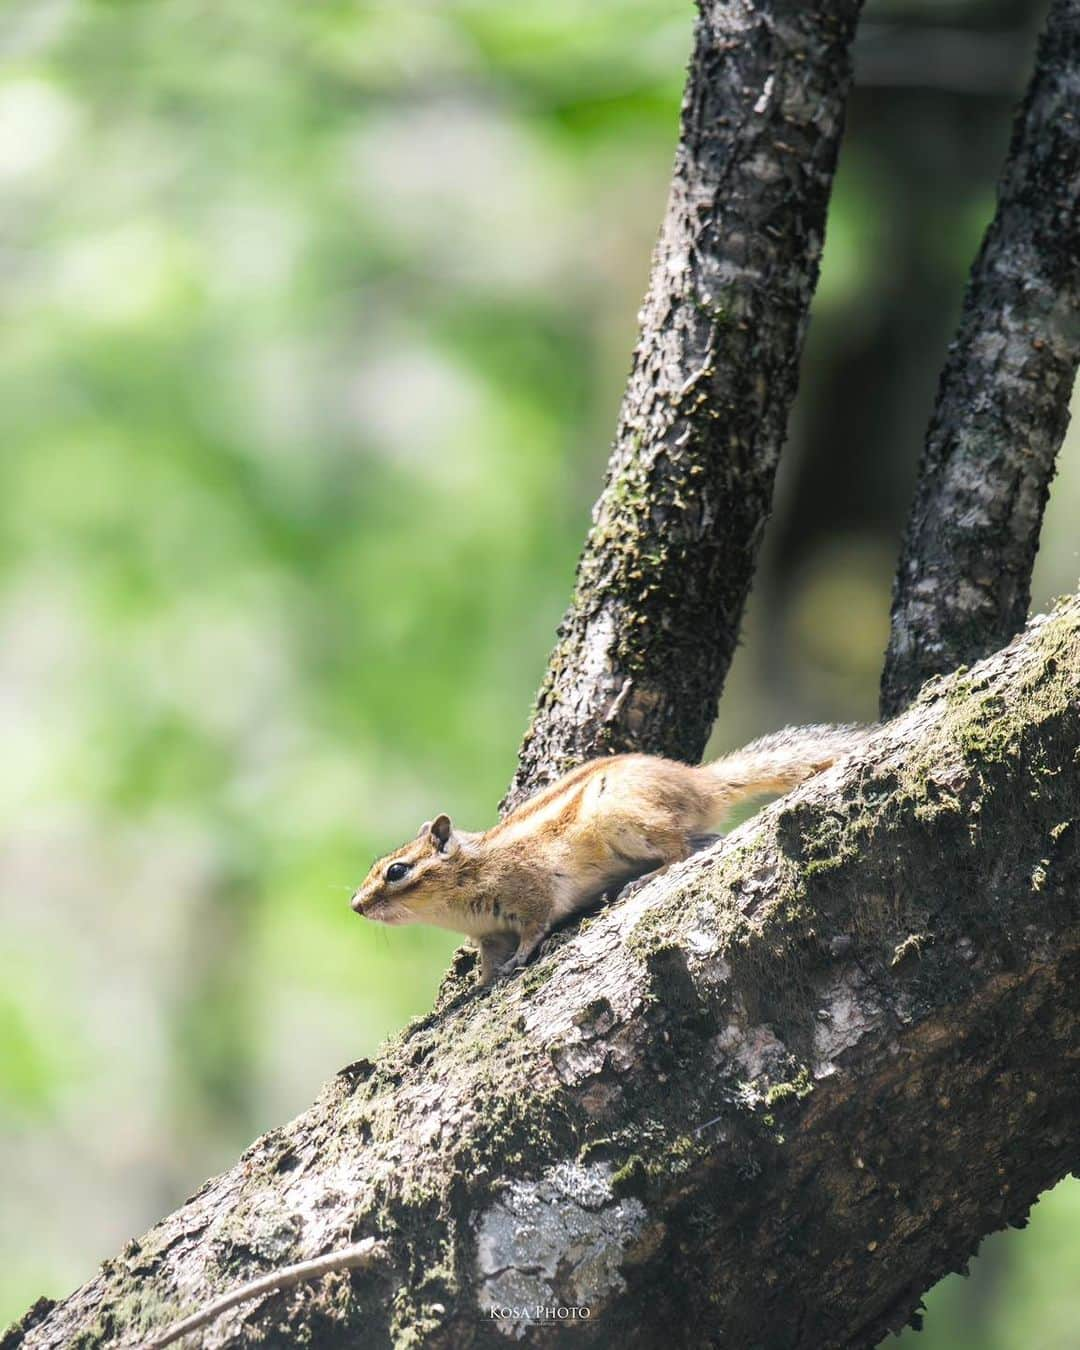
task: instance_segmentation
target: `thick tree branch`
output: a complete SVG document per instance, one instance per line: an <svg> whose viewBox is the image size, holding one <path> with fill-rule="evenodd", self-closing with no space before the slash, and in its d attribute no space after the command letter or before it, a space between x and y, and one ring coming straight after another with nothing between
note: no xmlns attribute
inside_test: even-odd
<svg viewBox="0 0 1080 1350"><path fill-rule="evenodd" d="M657 247L635 356L604 488L579 566L574 599L563 623L505 806L514 804L573 764L596 753L634 748L699 760L732 655L772 494L818 263L850 76L849 49L861 0L824 0L813 5L701 1L669 204Z"/></svg>
<svg viewBox="0 0 1080 1350"><path fill-rule="evenodd" d="M1030 579L1055 460L1068 424L1070 398L1080 357L1080 0L1054 0L1029 89L1018 119L1000 185L997 210L970 276L960 329L949 353L928 435L895 586L891 638L882 683L882 713L888 717L905 705L928 678L979 658L1003 644L1023 626L1030 600Z"/></svg>
<svg viewBox="0 0 1080 1350"><path fill-rule="evenodd" d="M371 1235L383 1243L386 1264L243 1304L205 1329L203 1345L501 1345L509 1333L569 1342L571 1334L491 1317L491 1307L587 1306L571 1333L578 1344L869 1347L910 1316L923 1289L967 1260L983 1233L1022 1220L1034 1197L1080 1161L1080 1086L1080 600L1073 599L971 671L938 681L859 756L806 783L718 845L567 934L524 976L413 1025L378 1060L345 1069L305 1115L269 1135L61 1305L38 1305L3 1348L106 1346L151 1334L241 1280Z"/></svg>

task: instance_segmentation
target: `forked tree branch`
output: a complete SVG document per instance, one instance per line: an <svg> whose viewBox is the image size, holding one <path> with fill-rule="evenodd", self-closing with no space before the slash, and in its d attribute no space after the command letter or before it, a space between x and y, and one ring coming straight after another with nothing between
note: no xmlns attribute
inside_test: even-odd
<svg viewBox="0 0 1080 1350"><path fill-rule="evenodd" d="M381 1240L383 1263L241 1305L203 1329L202 1346L501 1346L510 1335L590 1346L870 1347L912 1315L923 1289L966 1262L983 1234L1022 1219L1037 1194L1080 1163L1080 847L1080 600L1074 599L968 673L945 678L853 759L811 780L728 838L574 931L523 976L408 1028L377 1062L346 1069L305 1115L269 1135L61 1305L37 1305L3 1350L113 1346L143 1339L244 1279L371 1235ZM511 1318L510 1309L585 1308L566 1335Z"/></svg>
<svg viewBox="0 0 1080 1350"><path fill-rule="evenodd" d="M1023 626L1029 607L1031 574L1056 457L1068 425L1070 399L1080 358L1080 0L1054 0L999 187L998 206L970 276L961 325L943 373L896 579L891 634L882 683L882 715L890 716L908 703L926 679L975 660L1002 645Z"/></svg>
<svg viewBox="0 0 1080 1350"><path fill-rule="evenodd" d="M656 249L642 325L604 488L579 565L576 585L504 806L511 806L578 761L603 752L638 748L696 762L704 749L737 636L773 491L818 266L850 75L849 51L861 0L821 0L814 4L701 2L668 209Z"/></svg>

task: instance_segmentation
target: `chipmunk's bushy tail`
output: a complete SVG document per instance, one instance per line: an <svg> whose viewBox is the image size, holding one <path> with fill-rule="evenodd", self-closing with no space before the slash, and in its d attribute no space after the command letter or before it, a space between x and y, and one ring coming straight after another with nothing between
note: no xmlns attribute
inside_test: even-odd
<svg viewBox="0 0 1080 1350"><path fill-rule="evenodd" d="M865 744L873 728L856 724L834 725L819 724L785 729L763 737L734 752L700 767L710 782L715 817L718 822L734 804L747 798L768 793L783 793Z"/></svg>

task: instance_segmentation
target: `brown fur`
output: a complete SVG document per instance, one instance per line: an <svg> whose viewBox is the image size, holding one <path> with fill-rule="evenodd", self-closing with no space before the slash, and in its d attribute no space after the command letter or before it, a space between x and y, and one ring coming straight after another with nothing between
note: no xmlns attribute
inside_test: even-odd
<svg viewBox="0 0 1080 1350"><path fill-rule="evenodd" d="M689 856L696 838L717 827L737 802L766 792L784 792L862 744L867 731L853 726L791 728L761 739L713 763L694 767L654 756L627 754L588 761L534 796L485 833L456 831L445 814L425 823L414 838L377 862L355 893L351 904L358 914L387 924L427 923L470 935L480 947L483 982L525 963L556 922L587 907L605 891ZM386 874L395 863L408 865L404 877L390 881Z"/></svg>

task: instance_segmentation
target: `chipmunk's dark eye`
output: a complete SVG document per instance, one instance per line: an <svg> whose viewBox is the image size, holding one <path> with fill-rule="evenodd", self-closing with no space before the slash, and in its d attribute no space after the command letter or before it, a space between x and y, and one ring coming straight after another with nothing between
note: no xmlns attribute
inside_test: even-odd
<svg viewBox="0 0 1080 1350"><path fill-rule="evenodd" d="M400 862L393 862L386 870L385 877L386 882L395 882L404 878L411 871L412 863Z"/></svg>

